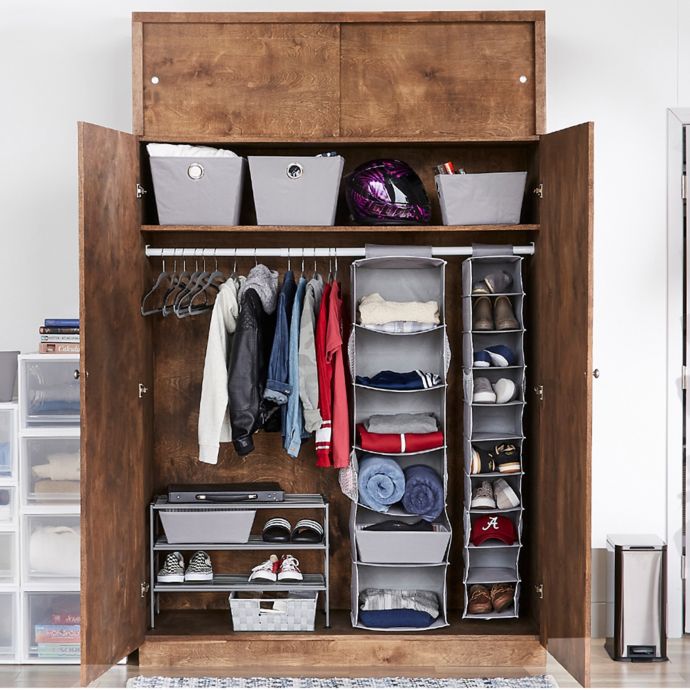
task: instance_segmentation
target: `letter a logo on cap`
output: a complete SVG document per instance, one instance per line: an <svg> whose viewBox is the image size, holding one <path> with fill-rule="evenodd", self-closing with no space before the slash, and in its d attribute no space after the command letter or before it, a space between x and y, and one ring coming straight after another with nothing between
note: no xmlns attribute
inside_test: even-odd
<svg viewBox="0 0 690 690"><path fill-rule="evenodd" d="M482 527L482 531L486 531L490 529L499 530L498 521L498 517L494 516L488 518L487 524Z"/></svg>
<svg viewBox="0 0 690 690"><path fill-rule="evenodd" d="M502 515L496 516L488 515L472 519L470 539L471 543L477 546L487 541L497 540L507 545L512 545L519 540L515 524L508 518Z"/></svg>

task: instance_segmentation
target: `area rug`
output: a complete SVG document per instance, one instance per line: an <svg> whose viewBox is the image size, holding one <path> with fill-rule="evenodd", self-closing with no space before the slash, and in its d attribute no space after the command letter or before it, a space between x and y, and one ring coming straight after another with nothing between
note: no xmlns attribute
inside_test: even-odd
<svg viewBox="0 0 690 690"><path fill-rule="evenodd" d="M509 678L419 678L405 677L323 678L307 677L303 678L255 677L170 677L156 676L152 677L138 676L127 680L127 687L134 688L432 688L554 688L559 686L551 675L536 675L532 676Z"/></svg>

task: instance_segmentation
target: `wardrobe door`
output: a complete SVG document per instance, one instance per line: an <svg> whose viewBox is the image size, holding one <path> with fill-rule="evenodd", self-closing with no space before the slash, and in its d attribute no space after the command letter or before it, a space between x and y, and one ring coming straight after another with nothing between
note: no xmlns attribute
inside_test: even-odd
<svg viewBox="0 0 690 690"><path fill-rule="evenodd" d="M543 587L543 599L538 604L538 617L549 652L583 685L589 684L591 583L591 515L592 335L592 260L593 124L586 123L540 137L539 166L543 195L540 205L541 230L532 266L535 296L532 338L534 365L532 385L543 388L537 406L539 438L532 440L536 480L532 500L539 505L531 519L539 520L532 531L537 540L535 573Z"/></svg>
<svg viewBox="0 0 690 690"><path fill-rule="evenodd" d="M146 267L140 235L139 202L136 197L139 165L137 139L131 135L79 122L81 385L81 642L82 680L85 684L141 645L146 629L147 599L142 597L142 585L147 579L147 505L150 498L149 472L151 449L150 393L141 395L140 384L151 390L151 357L149 328L139 312Z"/></svg>

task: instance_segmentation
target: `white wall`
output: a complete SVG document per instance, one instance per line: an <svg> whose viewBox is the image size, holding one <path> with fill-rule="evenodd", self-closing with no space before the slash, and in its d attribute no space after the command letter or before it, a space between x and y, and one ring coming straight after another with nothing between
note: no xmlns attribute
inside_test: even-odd
<svg viewBox="0 0 690 690"><path fill-rule="evenodd" d="M246 1L130 0L104 3L85 0L11 0L3 2L0 24L0 126L4 153L0 184L0 279L5 289L0 349L36 349L36 328L44 317L78 314L76 121L80 119L131 130L129 13L134 10L264 10L545 9L547 13L547 128L556 129L587 120L595 120L595 303L594 363L602 372L594 387L593 547L603 547L607 532L654 532L665 536L665 286L666 282L665 231L665 108L690 103L688 57L690 53L690 15L686 0L598 0L527 2L472 0L340 0Z"/></svg>

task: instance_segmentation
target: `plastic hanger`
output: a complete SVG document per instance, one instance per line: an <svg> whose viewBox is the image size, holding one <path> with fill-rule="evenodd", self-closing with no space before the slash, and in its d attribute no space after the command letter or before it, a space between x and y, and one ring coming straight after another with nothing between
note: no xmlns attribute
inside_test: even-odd
<svg viewBox="0 0 690 690"><path fill-rule="evenodd" d="M201 249L202 267L199 271L197 262L197 268L187 288L177 297L174 309L175 313L180 319L190 315L188 312L190 304L194 297L202 293L203 286L205 282L210 274L206 269L206 259L203 248ZM204 305L208 305L207 295L204 293Z"/></svg>
<svg viewBox="0 0 690 690"><path fill-rule="evenodd" d="M194 249L195 265L195 270L185 288L177 294L173 309L176 316L180 317L181 312L184 310L186 302L185 301L197 288L206 275L205 266L205 258L201 271L199 267L198 249Z"/></svg>
<svg viewBox="0 0 690 690"><path fill-rule="evenodd" d="M214 271L210 272L200 288L191 297L188 302L188 305L183 316L191 316L203 313L210 310L214 304L215 300L209 303L208 298L209 291L216 295L219 291L221 286L225 281L225 275L218 267L217 256L216 258L214 249ZM203 295L204 301L203 305L195 304L195 300Z"/></svg>
<svg viewBox="0 0 690 690"><path fill-rule="evenodd" d="M162 271L158 276L152 288L143 296L141 303L141 312L142 316L147 316L161 313L163 307L165 296L172 282L173 275L166 270L165 249L162 250ZM147 307L147 300L165 286L165 290L162 301L160 300L159 305L151 308Z"/></svg>
<svg viewBox="0 0 690 690"><path fill-rule="evenodd" d="M184 250L182 250L183 255L182 256L183 270L178 274L176 282L166 296L163 308L161 313L165 317L173 313L175 301L178 295L187 285L191 277L191 273L187 271L186 262L186 258L184 255Z"/></svg>

